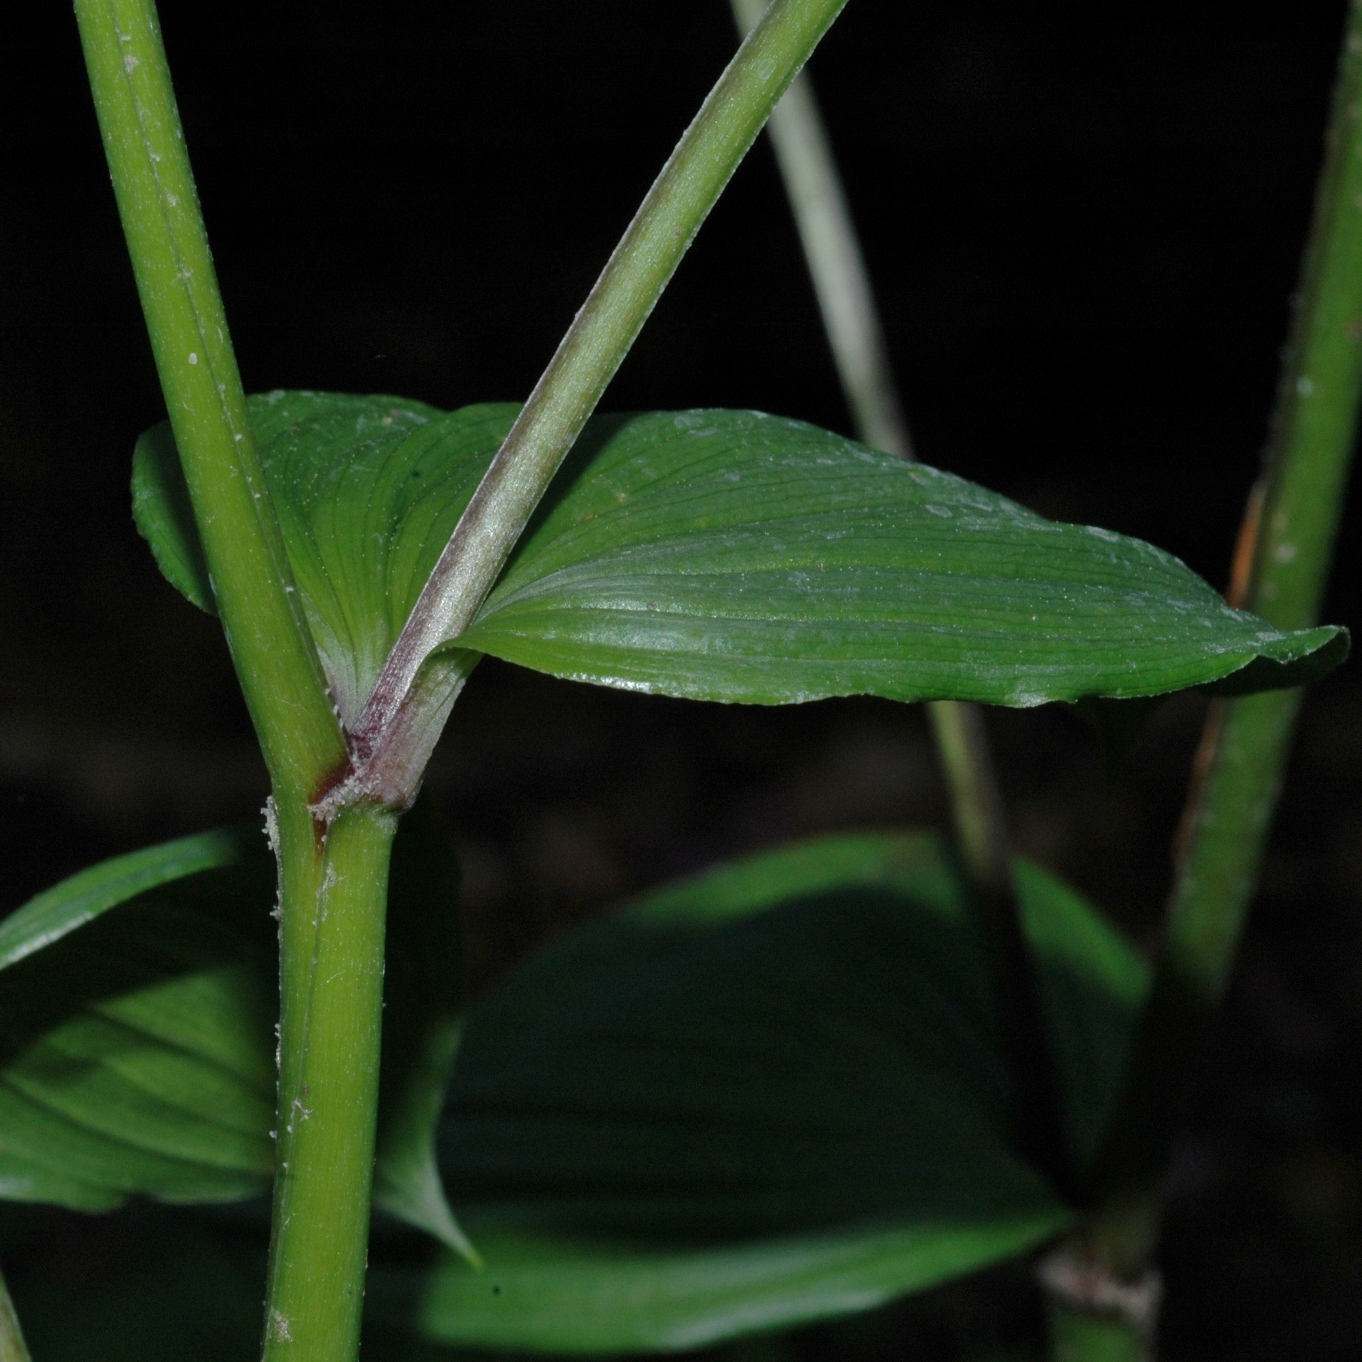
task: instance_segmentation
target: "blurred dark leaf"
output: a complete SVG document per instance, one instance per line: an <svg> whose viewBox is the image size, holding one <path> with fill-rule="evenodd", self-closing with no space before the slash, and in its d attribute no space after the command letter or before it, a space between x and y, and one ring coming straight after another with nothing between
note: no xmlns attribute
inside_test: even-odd
<svg viewBox="0 0 1362 1362"><path fill-rule="evenodd" d="M487 1265L479 1274L449 1257L430 1277L378 1272L370 1287L380 1314L413 1318L429 1337L459 1344L574 1352L681 1348L856 1310L1022 1252L1064 1229L1074 1213L1010 1147L1011 1092L997 1041L986 962L966 890L943 844L931 834L831 837L750 858L648 896L549 945L472 1010L443 1125L444 1179ZM1023 865L1018 874L1078 1148L1090 1153L1110 1107L1132 1017L1145 989L1145 971L1131 950L1079 897L1039 869Z"/></svg>

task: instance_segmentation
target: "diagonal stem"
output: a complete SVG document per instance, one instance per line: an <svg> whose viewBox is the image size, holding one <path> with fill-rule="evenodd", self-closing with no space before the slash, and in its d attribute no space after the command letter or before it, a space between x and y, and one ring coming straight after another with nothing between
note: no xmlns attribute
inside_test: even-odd
<svg viewBox="0 0 1362 1362"><path fill-rule="evenodd" d="M354 731L357 772L337 798L349 799L374 790L393 790L388 771L408 764L396 738L430 726L401 713L408 702L423 703L413 684L429 655L467 629L546 488L598 402L708 214L789 83L845 5L846 0L776 0L719 79L658 176L555 353L464 512L379 676Z"/></svg>
<svg viewBox="0 0 1362 1362"><path fill-rule="evenodd" d="M1017 899L1005 815L981 710L966 702L936 701L927 706L948 788L957 848L976 897L993 964L1002 1033L1018 1098L1017 1133L1021 1149L1067 1194L1075 1193L1075 1181L1063 1120L1059 1087ZM859 440L910 461L914 455L872 287L842 182L808 74L798 75L770 116L768 127L814 287L826 333ZM731 0L740 33L752 31L767 9L767 0Z"/></svg>

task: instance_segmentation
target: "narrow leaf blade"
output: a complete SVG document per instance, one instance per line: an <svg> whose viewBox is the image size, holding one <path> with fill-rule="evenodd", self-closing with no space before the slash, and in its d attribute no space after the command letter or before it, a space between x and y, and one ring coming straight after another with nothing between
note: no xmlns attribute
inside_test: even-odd
<svg viewBox="0 0 1362 1362"><path fill-rule="evenodd" d="M259 841L259 834L240 829L215 829L113 858L80 872L37 896L0 923L0 971L51 944L116 905L144 891L202 870L241 864Z"/></svg>

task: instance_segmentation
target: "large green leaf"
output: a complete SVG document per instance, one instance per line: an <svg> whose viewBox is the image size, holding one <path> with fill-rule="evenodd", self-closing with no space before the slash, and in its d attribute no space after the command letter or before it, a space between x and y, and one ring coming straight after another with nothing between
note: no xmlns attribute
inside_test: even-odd
<svg viewBox="0 0 1362 1362"><path fill-rule="evenodd" d="M903 700L951 697L1020 707L1096 695L1149 695L1222 680L1253 665L1250 688L1292 684L1334 664L1347 648L1336 628L1284 635L1251 615L1232 610L1214 590L1169 554L1109 531L1048 521L1001 496L921 464L910 464L799 422L749 412L696 411L601 419L588 429L556 497L462 642L472 648L573 679L713 700L780 704L862 692Z"/></svg>
<svg viewBox="0 0 1362 1362"><path fill-rule="evenodd" d="M866 1307L1026 1250L1064 1229L1074 1213L1010 1146L1010 1089L996 1033L987 965L966 890L943 844L930 834L833 837L751 859L653 895L549 945L471 1011L447 1106L442 1165L447 1186L487 1265L480 1274L450 1258L427 1279L382 1274L372 1283L377 1309L413 1318L428 1336L451 1343L570 1352L675 1349ZM1020 867L1020 886L1080 1158L1090 1156L1112 1102L1133 1017L1147 985L1143 964L1078 896L1035 867Z"/></svg>
<svg viewBox="0 0 1362 1362"><path fill-rule="evenodd" d="M1335 665L1347 651L1347 634L1331 627L1287 634L1227 605L1210 586L1165 552L1109 531L1048 521L989 491L920 464L910 465L806 424L745 411L695 411L593 419L545 500L538 519L460 645L554 674L602 684L712 700L786 703L861 692L901 699L958 698L1018 706L1093 696L1140 697L1198 685L1245 691L1303 683ZM343 718L355 716L442 546L516 411L512 406L478 406L447 414L394 398L276 393L251 399L252 418L298 584ZM135 514L168 577L201 606L212 598L168 427L158 427L139 442L134 472Z"/></svg>
<svg viewBox="0 0 1362 1362"><path fill-rule="evenodd" d="M135 852L81 872L33 900L0 924L0 1198L54 1202L81 1210L109 1209L136 1192L171 1201L227 1200L264 1192L273 1173L274 1057L278 991L274 864L259 829L225 829ZM394 848L389 909L382 1080L374 1196L376 1204L463 1252L469 1250L444 1197L434 1159L433 1132L457 1038L461 1000L456 903L458 869L420 802L401 827Z"/></svg>

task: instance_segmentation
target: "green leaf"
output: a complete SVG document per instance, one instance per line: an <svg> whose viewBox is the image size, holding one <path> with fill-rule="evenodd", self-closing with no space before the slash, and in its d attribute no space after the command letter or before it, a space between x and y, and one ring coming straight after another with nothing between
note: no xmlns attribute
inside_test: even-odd
<svg viewBox="0 0 1362 1362"><path fill-rule="evenodd" d="M239 864L248 844L254 846L260 836L237 829L216 829L119 856L77 873L53 888L35 897L0 923L0 971L51 944L118 904L151 888L206 869Z"/></svg>
<svg viewBox="0 0 1362 1362"><path fill-rule="evenodd" d="M946 473L893 458L799 422L749 412L697 411L599 419L588 428L542 519L460 643L553 674L604 684L711 700L782 704L863 692L901 700L954 698L1021 707L1094 695L1137 697L1233 679L1257 689L1298 684L1334 666L1348 650L1345 632L1330 628L1283 634L1252 615L1231 609L1213 589L1168 553L1108 531L1047 521L1009 500Z"/></svg>
<svg viewBox="0 0 1362 1362"><path fill-rule="evenodd" d="M434 1340L468 1345L570 1352L675 1349L861 1309L1022 1252L1064 1230L1074 1213L1010 1145L1011 1090L997 1040L986 959L966 890L950 855L935 835L831 837L759 856L656 893L550 944L471 1010L446 1109L442 1167L451 1196L486 1262L480 1274L449 1258L427 1278L380 1273L370 1289L380 1315L407 1316ZM1090 1155L1112 1101L1133 1017L1147 984L1145 967L1081 899L1038 868L1021 866L1020 886L1079 1150Z"/></svg>
<svg viewBox="0 0 1362 1362"><path fill-rule="evenodd" d="M261 1194L272 1176L276 1077L274 1027L278 1012L274 863L259 829L224 829L139 851L81 872L31 901L0 925L0 1198L54 1202L81 1210L107 1210L136 1193L179 1202L225 1200ZM391 871L382 1077L374 1198L377 1205L464 1253L473 1255L445 1200L434 1158L433 1133L458 1037L461 1006L456 866L429 814L418 801L396 837Z"/></svg>
<svg viewBox="0 0 1362 1362"><path fill-rule="evenodd" d="M243 835L219 834L215 868L195 871L180 843L139 853L147 879L179 863L183 878L139 890L137 875L118 874L131 857L77 875L13 916L4 928L18 943L0 977L0 1194L10 1199L51 1201L81 1210L108 1210L136 1192L172 1201L233 1199L259 1193L271 1174L275 1084L272 1025L277 1009L277 987L271 979L273 867L258 831L252 848ZM104 878L103 914L92 919L91 885ZM67 906L64 936L33 929L60 922ZM22 950L45 937L48 944L30 954ZM125 902L107 901L121 884Z"/></svg>
<svg viewBox="0 0 1362 1362"><path fill-rule="evenodd" d="M390 868L378 1130L373 1199L376 1206L432 1235L476 1264L479 1258L450 1211L436 1162L435 1131L460 1037L463 1006L461 940L458 910L459 871L453 853L426 799L419 798L400 825Z"/></svg>
<svg viewBox="0 0 1362 1362"><path fill-rule="evenodd" d="M711 700L781 704L862 692L898 699L955 698L1018 706L1093 696L1135 697L1206 684L1234 692L1300 684L1336 666L1348 649L1346 632L1331 627L1284 634L1252 615L1230 609L1212 588L1167 553L1108 531L1047 521L1003 497L921 464L910 465L802 423L749 412L695 411L595 418L581 437L504 576L458 645L562 676L601 684ZM260 450L298 585L343 720L352 723L452 529L518 409L508 405L477 406L450 413L394 398L282 392L249 401ZM205 608L212 599L168 426L144 435L134 458L134 513L168 578Z"/></svg>

